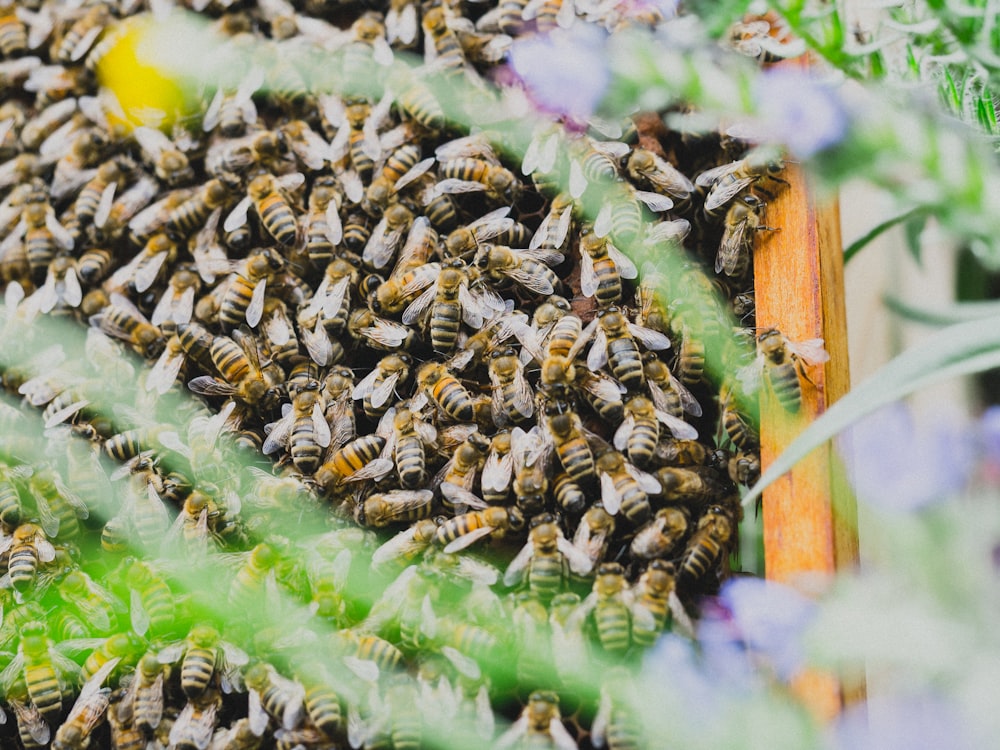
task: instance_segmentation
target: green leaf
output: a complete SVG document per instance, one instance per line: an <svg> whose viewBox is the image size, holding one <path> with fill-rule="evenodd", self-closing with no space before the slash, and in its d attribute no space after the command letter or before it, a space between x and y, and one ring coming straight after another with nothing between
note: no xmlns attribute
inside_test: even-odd
<svg viewBox="0 0 1000 750"><path fill-rule="evenodd" d="M884 304L890 311L906 320L929 326L939 327L991 317L1000 317L1000 301L980 302L963 302L943 308L931 309L913 305L892 294L884 294L882 298Z"/></svg>
<svg viewBox="0 0 1000 750"><path fill-rule="evenodd" d="M979 372L1000 366L1000 319L992 317L950 326L937 333L921 344L903 352L829 408L823 415L805 429L781 454L743 498L743 505L750 507L768 486L792 468L796 463L847 427L879 408L931 384L954 377Z"/></svg>
<svg viewBox="0 0 1000 750"><path fill-rule="evenodd" d="M861 250L877 237L898 224L908 220L923 213L923 209L915 207L903 213L889 219L876 226L854 242L844 250L844 264L848 262Z"/></svg>

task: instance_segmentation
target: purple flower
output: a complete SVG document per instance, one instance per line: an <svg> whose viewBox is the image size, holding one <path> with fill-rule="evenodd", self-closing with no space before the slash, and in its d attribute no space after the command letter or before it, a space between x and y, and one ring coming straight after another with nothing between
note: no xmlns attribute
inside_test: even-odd
<svg viewBox="0 0 1000 750"><path fill-rule="evenodd" d="M516 40L510 48L510 61L513 70L523 83L530 97L540 110L581 121L591 116L604 95L610 81L610 75L604 52L608 34L588 24L576 24L569 30L558 29L548 34L539 34Z"/></svg>
<svg viewBox="0 0 1000 750"><path fill-rule="evenodd" d="M730 611L734 625L748 647L766 660L780 679L788 680L795 676L802 667L804 661L801 636L816 614L816 604L789 587L775 582L749 577L738 577L727 582L720 593L719 599Z"/></svg>
<svg viewBox="0 0 1000 750"><path fill-rule="evenodd" d="M973 437L959 426L939 422L932 428L918 428L905 404L896 402L863 419L849 431L843 452L856 492L861 500L885 509L906 511L915 510L942 499L966 486L972 469L975 450Z"/></svg>
<svg viewBox="0 0 1000 750"><path fill-rule="evenodd" d="M775 68L763 72L755 82L753 96L757 113L751 120L738 124L739 134L761 141L784 143L794 156L804 159L839 142L845 135L848 124L847 110L834 87L801 70L786 68Z"/></svg>

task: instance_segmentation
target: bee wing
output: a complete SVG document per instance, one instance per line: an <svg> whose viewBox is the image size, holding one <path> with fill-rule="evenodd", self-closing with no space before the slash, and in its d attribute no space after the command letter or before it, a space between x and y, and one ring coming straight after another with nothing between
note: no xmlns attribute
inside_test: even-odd
<svg viewBox="0 0 1000 750"><path fill-rule="evenodd" d="M759 355L754 361L747 365L740 368L736 371L736 375L745 393L750 394L756 393L760 389L761 383L763 361Z"/></svg>
<svg viewBox="0 0 1000 750"><path fill-rule="evenodd" d="M445 546L443 551L446 553L454 553L465 549L481 539L490 535L495 529L495 527L486 525L478 528L457 538Z"/></svg>
<svg viewBox="0 0 1000 750"><path fill-rule="evenodd" d="M373 51L373 58L375 62L384 67L392 65L394 58L392 49L385 38L380 36L374 39L372 43Z"/></svg>
<svg viewBox="0 0 1000 750"><path fill-rule="evenodd" d="M600 472L600 480L602 504L607 512L613 516L617 514L621 506L621 498L615 488L613 477L605 472Z"/></svg>
<svg viewBox="0 0 1000 750"><path fill-rule="evenodd" d="M524 374L523 366L518 359L514 377L514 391L513 404L516 410L525 418L530 418L534 412L534 394Z"/></svg>
<svg viewBox="0 0 1000 750"><path fill-rule="evenodd" d="M326 228L324 233L327 240L334 245L339 245L343 238L343 227L336 199L331 199L325 210Z"/></svg>
<svg viewBox="0 0 1000 750"><path fill-rule="evenodd" d="M392 239L394 235L399 233L395 230L389 230L387 221L384 216L374 228L361 256L363 260L377 269L385 267L390 261L395 250L395 244Z"/></svg>
<svg viewBox="0 0 1000 750"><path fill-rule="evenodd" d="M583 252L580 256L580 277L581 293L586 297L593 297L599 286L599 278L596 272L593 259L589 253ZM595 233L597 232L595 223Z"/></svg>
<svg viewBox="0 0 1000 750"><path fill-rule="evenodd" d="M369 479L380 480L392 470L394 465L392 460L387 458L376 458L357 471L343 478L343 482L355 482Z"/></svg>
<svg viewBox="0 0 1000 750"><path fill-rule="evenodd" d="M438 182L434 190L435 197L444 194L459 194L476 192L480 192L486 190L486 186L481 182L463 180L455 178L448 178Z"/></svg>
<svg viewBox="0 0 1000 750"><path fill-rule="evenodd" d="M664 350L671 346L670 338L661 332L629 322L627 324L629 332L646 348L650 350Z"/></svg>
<svg viewBox="0 0 1000 750"><path fill-rule="evenodd" d="M372 393L375 386L376 382L381 375L381 371L377 368L370 371L364 378L355 385L352 391L352 399L359 400Z"/></svg>
<svg viewBox="0 0 1000 750"><path fill-rule="evenodd" d="M490 453L484 464L481 477L481 485L484 491L490 490L500 492L509 486L513 468L513 450L502 457L495 453Z"/></svg>
<svg viewBox="0 0 1000 750"><path fill-rule="evenodd" d="M488 507L487 503L479 497L473 493L470 489L451 482L443 482L440 484L441 494L454 504L453 505L462 506L479 510Z"/></svg>
<svg viewBox="0 0 1000 750"><path fill-rule="evenodd" d="M160 130L147 126L138 126L132 132L134 137L141 148L148 158L155 160L162 152L172 149L173 145L169 138Z"/></svg>
<svg viewBox="0 0 1000 750"><path fill-rule="evenodd" d="M265 431L267 431L267 426L271 428L267 435L262 447L262 451L265 455L269 455L277 451L286 445L291 434L295 419L295 415L293 410L289 410L282 418L265 427Z"/></svg>
<svg viewBox="0 0 1000 750"><path fill-rule="evenodd" d="M527 735L529 728L529 720L526 714L522 714L522 716L512 723L508 729L496 739L492 746L492 750L509 750L518 746L518 743Z"/></svg>
<svg viewBox="0 0 1000 750"><path fill-rule="evenodd" d="M613 444L616 449L620 451L625 450L628 439L634 427L634 417L629 415L617 429L613 437Z"/></svg>
<svg viewBox="0 0 1000 750"><path fill-rule="evenodd" d="M315 324L312 329L302 326L301 330L303 343L314 362L321 366L327 365L333 357L333 344L323 324L322 318L317 316Z"/></svg>
<svg viewBox="0 0 1000 750"><path fill-rule="evenodd" d="M193 392L201 395L222 396L234 396L239 391L236 387L211 376L199 376L188 381L188 388Z"/></svg>
<svg viewBox="0 0 1000 750"><path fill-rule="evenodd" d="M584 576L589 575L593 567L593 561L592 557L582 550L560 535L557 539L557 546L559 550L565 557L570 567L571 571L578 575Z"/></svg>
<svg viewBox="0 0 1000 750"><path fill-rule="evenodd" d="M742 160L737 160L723 165L703 171L696 176L695 185L703 187L710 187L716 182L724 176L734 171L741 166Z"/></svg>
<svg viewBox="0 0 1000 750"><path fill-rule="evenodd" d="M179 714L169 733L169 741L171 745L192 744L199 750L206 750L210 744L215 727L216 719L217 705L213 703L203 708L200 714L196 714L195 706L189 702Z"/></svg>
<svg viewBox="0 0 1000 750"><path fill-rule="evenodd" d="M59 222L56 218L53 210L50 207L46 214L45 221L46 227L60 247L66 250L72 250L74 246L74 240L72 236Z"/></svg>
<svg viewBox="0 0 1000 750"><path fill-rule="evenodd" d="M441 652L461 675L477 682L482 676L481 668L476 660L449 646L445 646L441 648Z"/></svg>
<svg viewBox="0 0 1000 750"><path fill-rule="evenodd" d="M718 183L713 186L706 198L704 208L705 211L712 211L726 204L755 182L755 177L747 177L745 178L727 180L725 184Z"/></svg>
<svg viewBox="0 0 1000 750"><path fill-rule="evenodd" d="M405 308L401 317L402 322L406 325L411 325L417 322L420 317L430 306L436 297L437 289L437 281L435 281L428 287Z"/></svg>
<svg viewBox="0 0 1000 750"><path fill-rule="evenodd" d="M252 203L252 199L248 196L240 200L227 216L223 224L223 228L225 232L231 232L244 226L247 224L249 209Z"/></svg>
<svg viewBox="0 0 1000 750"><path fill-rule="evenodd" d="M399 191L423 175L435 164L435 157L429 157L417 163L399 178L395 184L395 189Z"/></svg>
<svg viewBox="0 0 1000 750"><path fill-rule="evenodd" d="M697 439L698 434L696 428L683 420L665 411L658 409L656 411L657 417L677 439Z"/></svg>
<svg viewBox="0 0 1000 750"><path fill-rule="evenodd" d="M659 482L654 476L639 469L626 461L625 466L627 471L645 492L649 494L657 494L664 491Z"/></svg>
<svg viewBox="0 0 1000 750"><path fill-rule="evenodd" d="M790 351L801 359L808 365L814 365L823 363L829 360L830 356L824 347L824 341L821 337L798 342L790 342L786 340L786 345Z"/></svg>
<svg viewBox="0 0 1000 750"><path fill-rule="evenodd" d="M634 279L638 277L638 269L629 257L609 241L607 244L607 251L610 258L614 261L620 276L626 279Z"/></svg>
<svg viewBox="0 0 1000 750"><path fill-rule="evenodd" d="M592 371L600 370L608 362L607 349L607 339L603 328L598 328L594 337L594 341L587 355L587 362L588 368Z"/></svg>
<svg viewBox="0 0 1000 750"><path fill-rule="evenodd" d="M400 372L394 372L388 376L380 383L371 390L370 399L372 406L378 408L387 403L394 391L395 387L401 376Z"/></svg>
<svg viewBox="0 0 1000 750"><path fill-rule="evenodd" d="M252 733L258 737L262 736L268 725L269 717L262 704L259 692L255 689L248 690L248 711L247 715L249 728Z"/></svg>
<svg viewBox="0 0 1000 750"><path fill-rule="evenodd" d="M245 316L247 324L252 328L256 328L260 322L264 310L266 291L266 284L267 280L266 277L260 279L255 285L252 293L250 302L246 310Z"/></svg>
<svg viewBox="0 0 1000 750"><path fill-rule="evenodd" d="M693 638L696 632L695 626L687 612L676 591L672 590L668 596L668 603L673 622L672 627L673 631L686 638Z"/></svg>
<svg viewBox="0 0 1000 750"><path fill-rule="evenodd" d="M718 248L715 264L715 272L733 276L737 274L743 255L750 251L750 225L745 219L733 224L727 224Z"/></svg>
<svg viewBox="0 0 1000 750"><path fill-rule="evenodd" d="M47 536L53 538L57 536L61 525L59 517L55 514L46 498L39 493L36 493L36 506L39 516L39 524Z"/></svg>
<svg viewBox="0 0 1000 750"><path fill-rule="evenodd" d="M678 379L673 379L673 384L679 395L681 403L685 412L695 417L702 417L702 409L700 405L693 395L683 383Z"/></svg>
<svg viewBox="0 0 1000 750"><path fill-rule="evenodd" d="M24 727L33 740L41 746L47 746L51 737L51 729L36 706L31 703L26 704L11 699L10 704L14 711L19 726Z"/></svg>
<svg viewBox="0 0 1000 750"><path fill-rule="evenodd" d="M672 209L674 205L673 201L669 197L653 192L638 190L634 190L634 197L640 202L647 206L651 211L658 212L663 212Z"/></svg>
<svg viewBox="0 0 1000 750"><path fill-rule="evenodd" d="M602 206L595 218L593 227L595 235L600 238L604 238L609 235L613 227L613 209L614 203L610 202L606 202Z"/></svg>
<svg viewBox="0 0 1000 750"><path fill-rule="evenodd" d="M140 264L134 275L134 281L135 287L138 292L144 292L150 288L155 282L167 260L168 252L160 252Z"/></svg>
<svg viewBox="0 0 1000 750"><path fill-rule="evenodd" d="M375 550L372 556L372 561L373 565L377 566L384 563L397 556L405 555L408 549L417 545L414 541L416 530L415 525L397 534L388 540Z"/></svg>
<svg viewBox="0 0 1000 750"><path fill-rule="evenodd" d="M597 711L594 717L590 733L592 745L596 748L603 748L606 743L608 726L611 718L612 704L610 694L606 687L602 687Z"/></svg>
<svg viewBox="0 0 1000 750"><path fill-rule="evenodd" d="M414 3L409 2L400 9L391 8L386 15L385 23L388 42L398 41L404 46L411 46L417 38L418 27L416 7Z"/></svg>

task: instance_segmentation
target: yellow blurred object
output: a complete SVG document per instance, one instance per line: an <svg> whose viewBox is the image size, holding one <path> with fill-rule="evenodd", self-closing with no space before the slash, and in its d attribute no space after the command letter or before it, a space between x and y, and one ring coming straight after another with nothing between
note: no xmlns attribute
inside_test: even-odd
<svg viewBox="0 0 1000 750"><path fill-rule="evenodd" d="M118 40L98 64L97 72L100 83L116 96L126 119L124 125L129 128L143 125L167 129L179 118L194 110L194 104L185 93L185 87L178 76L172 76L162 68L152 64L144 53L150 46L153 39L162 29L154 28L153 18L147 16L128 19L116 34Z"/></svg>

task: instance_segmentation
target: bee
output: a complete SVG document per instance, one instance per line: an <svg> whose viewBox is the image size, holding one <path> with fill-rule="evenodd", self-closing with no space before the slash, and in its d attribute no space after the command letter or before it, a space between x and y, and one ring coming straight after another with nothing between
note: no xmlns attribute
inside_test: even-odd
<svg viewBox="0 0 1000 750"><path fill-rule="evenodd" d="M322 170L329 155L329 145L305 120L297 119L285 123L280 126L280 132L291 152L301 166L313 173Z"/></svg>
<svg viewBox="0 0 1000 750"><path fill-rule="evenodd" d="M4 13L0 18L0 53L6 58L15 58L28 52L28 35L26 26L13 9L8 7L4 9Z"/></svg>
<svg viewBox="0 0 1000 750"><path fill-rule="evenodd" d="M367 376L354 387L352 394L353 400L363 400L363 407L366 415L373 419L380 419L390 408L390 398L397 393L397 388L408 380L412 360L407 354L393 354L382 358Z"/></svg>
<svg viewBox="0 0 1000 750"><path fill-rule="evenodd" d="M279 177L265 173L252 179L247 188L247 196L238 203L224 221L223 227L225 231L231 231L246 224L248 209L252 204L266 230L278 243L288 247L295 245L298 235L298 225L289 192L303 184L305 177L299 171Z"/></svg>
<svg viewBox="0 0 1000 750"><path fill-rule="evenodd" d="M488 200L497 204L513 205L519 197L522 187L520 182L512 172L499 164L482 158L464 157L442 163L439 170L440 180L436 187L437 194L459 194L477 192L483 192Z"/></svg>
<svg viewBox="0 0 1000 750"><path fill-rule="evenodd" d="M120 159L112 158L101 164L96 173L82 188L78 194L73 204L73 214L80 225L85 226L93 221L98 214L107 214L114 199L115 192L123 188L126 182L127 174Z"/></svg>
<svg viewBox="0 0 1000 750"><path fill-rule="evenodd" d="M741 278L746 274L749 266L753 243L753 231L771 231L776 228L763 225L764 202L755 195L748 193L738 197L727 210L724 222L724 231L717 253L715 265L716 273L725 273L728 277Z"/></svg>
<svg viewBox="0 0 1000 750"><path fill-rule="evenodd" d="M223 380L207 375L197 377L188 382L188 386L192 391L203 395L232 397L249 406L272 403L278 394L279 388L270 382L261 366L258 347L252 337L242 331L234 331L233 338L218 336L213 338L209 352L212 361Z"/></svg>
<svg viewBox="0 0 1000 750"><path fill-rule="evenodd" d="M165 223L166 230L180 236L190 236L203 226L210 215L216 208L224 208L234 198L239 187L239 179L234 175L229 174L225 176L213 178L207 182L194 194L185 198L167 213ZM131 230L136 231L132 220L129 225ZM184 194L177 194L179 199Z"/></svg>
<svg viewBox="0 0 1000 750"><path fill-rule="evenodd" d="M109 284L111 288L121 289L130 284L134 286L137 292L145 292L157 282L165 268L172 266L178 254L178 244L171 236L163 232L157 232L147 241L141 252L137 254L133 260L123 266L110 277Z"/></svg>
<svg viewBox="0 0 1000 750"><path fill-rule="evenodd" d="M828 361L830 356L823 348L823 339L814 339L793 343L776 329L768 328L757 335L757 359L738 373L747 392L756 392L762 376L768 389L788 412L796 413L801 405L802 392L799 376L809 380L804 368Z"/></svg>
<svg viewBox="0 0 1000 750"><path fill-rule="evenodd" d="M599 642L604 650L611 653L621 654L628 649L631 643L631 607L633 600L633 593L624 574L624 567L618 562L606 562L598 566L591 594L586 597L574 617L582 618L592 612Z"/></svg>
<svg viewBox="0 0 1000 750"><path fill-rule="evenodd" d="M600 369L604 364L609 364L612 373L629 391L641 388L646 382L637 340L649 349L660 350L670 347L670 340L666 335L631 323L616 305L599 312L590 328L596 328L596 334L587 358L588 367L593 371ZM586 332L581 336L585 339L589 337Z"/></svg>
<svg viewBox="0 0 1000 750"><path fill-rule="evenodd" d="M592 232L581 235L580 239L581 259L581 293L587 297L594 297L599 307L606 308L620 303L622 292L622 278L635 279L638 275L638 270L629 258L605 238L601 238Z"/></svg>
<svg viewBox="0 0 1000 750"><path fill-rule="evenodd" d="M164 666L153 652L149 652L142 656L137 665L133 678L123 696L115 711L118 720L125 724L132 724L144 733L151 734L159 727L164 712L164 685L165 673Z"/></svg>
<svg viewBox="0 0 1000 750"><path fill-rule="evenodd" d="M186 264L180 266L175 270L151 315L150 320L153 325L160 326L167 322L171 322L181 325L190 323L193 313L195 298L201 287L201 279L193 267Z"/></svg>
<svg viewBox="0 0 1000 750"><path fill-rule="evenodd" d="M671 372L669 367L653 353L646 354L643 368L652 401L656 409L673 418L668 420L662 420L676 437L684 439L694 439L698 435L691 425L684 426L680 424L685 413L699 418L702 414L702 409L692 394Z"/></svg>
<svg viewBox="0 0 1000 750"><path fill-rule="evenodd" d="M59 154L50 186L51 198L62 201L96 174L94 170L105 155L109 137L99 128L83 127L73 133L67 150L55 151L52 156ZM67 81L71 87L76 84ZM45 143L41 148L44 152Z"/></svg>
<svg viewBox="0 0 1000 750"><path fill-rule="evenodd" d="M761 467L759 455L755 453L749 453L741 451L730 458L727 465L727 471L731 480L737 484L742 484L746 486L751 486L759 480L760 476Z"/></svg>
<svg viewBox="0 0 1000 750"><path fill-rule="evenodd" d="M527 246L531 249L545 248L549 250L560 251L564 249L571 234L576 206L575 200L567 193L559 193L552 200L548 211L542 220Z"/></svg>
<svg viewBox="0 0 1000 750"><path fill-rule="evenodd" d="M438 362L428 362L423 365L417 374L417 386L425 392L441 411L451 419L458 422L472 422L476 415L476 401L466 388L448 369L446 365Z"/></svg>
<svg viewBox="0 0 1000 750"><path fill-rule="evenodd" d="M246 671L245 682L251 697L248 713L251 729L258 730L262 735L267 726L269 718L273 718L281 727L287 730L295 728L303 718L305 691L302 685L279 674L272 665L259 661Z"/></svg>
<svg viewBox="0 0 1000 750"><path fill-rule="evenodd" d="M401 203L395 203L387 208L382 217L372 230L369 238L362 253L362 259L366 265L376 270L386 267L402 246L403 238L407 236L416 217L408 207Z"/></svg>
<svg viewBox="0 0 1000 750"><path fill-rule="evenodd" d="M111 19L109 7L103 3L91 7L76 21L72 24L53 51L53 56L56 61L63 63L76 63L83 59L104 32Z"/></svg>
<svg viewBox="0 0 1000 750"><path fill-rule="evenodd" d="M648 495L660 493L661 487L656 478L637 469L627 462L618 450L609 450L597 458L596 469L600 478L602 504L609 514L616 516L620 509L632 523L637 525L645 522L649 516L651 511Z"/></svg>
<svg viewBox="0 0 1000 750"><path fill-rule="evenodd" d="M203 698L217 679L224 691L238 684L238 670L249 662L249 658L245 652L223 639L217 629L207 624L193 625L185 639L167 646L157 653L157 658L161 664L174 664L180 658L180 681L182 690L189 700Z"/></svg>
<svg viewBox="0 0 1000 750"><path fill-rule="evenodd" d="M58 585L58 593L67 606L74 610L93 631L100 635L108 635L118 624L116 609L118 603L114 595L92 580L87 574L80 570L75 570L68 573Z"/></svg>
<svg viewBox="0 0 1000 750"><path fill-rule="evenodd" d="M616 665L605 674L602 682L597 712L594 717L591 729L591 739L594 747L600 749L607 746L609 750L636 750L642 746L641 724L632 707L638 705L639 698L634 688L634 679L628 668L622 665Z"/></svg>
<svg viewBox="0 0 1000 750"><path fill-rule="evenodd" d="M644 217L644 207L655 212L669 211L674 205L670 198L661 194L637 189L627 182L618 182L607 188L603 197L602 206L594 220L594 233L599 237L607 236L620 247L630 249L644 233L648 224ZM689 226L686 220L681 219L674 222L659 221L653 227L659 232L663 232L666 240L676 242L678 236L683 236ZM660 239L658 234L653 234L656 238Z"/></svg>
<svg viewBox="0 0 1000 750"><path fill-rule="evenodd" d="M629 176L641 186L648 186L653 190L668 196L682 200L686 199L695 191L695 185L669 162L651 151L641 148L634 148L630 154L626 163L626 170Z"/></svg>
<svg viewBox="0 0 1000 750"><path fill-rule="evenodd" d="M372 61L381 68L391 66L394 58L392 50L386 39L386 29L381 20L381 15L370 12L362 15L351 26L352 39L342 48L341 66L342 80L350 82L346 89L349 94L366 96L374 99L378 98L381 88L377 79L381 78L380 74L372 65Z"/></svg>
<svg viewBox="0 0 1000 750"><path fill-rule="evenodd" d="M196 701L189 700L177 716L168 734L169 747L179 750L205 750L211 742L217 723L217 714L222 701L217 691L206 691L204 696Z"/></svg>
<svg viewBox="0 0 1000 750"><path fill-rule="evenodd" d="M620 180L620 161L629 153L630 148L627 144L617 141L596 141L586 135L570 143L570 151L569 194L575 200L579 200L590 183L606 185Z"/></svg>
<svg viewBox="0 0 1000 750"><path fill-rule="evenodd" d="M551 267L560 264L565 258L562 254L554 251L539 249L516 250L505 246L488 244L480 247L476 257L476 264L488 278L496 282L508 280L514 281L529 291L538 294L548 296L562 289L562 283Z"/></svg>
<svg viewBox="0 0 1000 750"><path fill-rule="evenodd" d="M517 747L552 747L558 750L577 750L577 744L561 720L558 695L554 691L544 690L536 690L530 694L528 701L520 716L494 743L495 750L506 750Z"/></svg>
<svg viewBox="0 0 1000 750"><path fill-rule="evenodd" d="M719 399L721 413L720 418L721 426L734 446L742 451L755 452L759 447L759 436L755 421L752 417L741 410L740 405L746 402L746 397L740 392L738 383L731 382L727 379L723 383L720 389Z"/></svg>
<svg viewBox="0 0 1000 750"><path fill-rule="evenodd" d="M324 175L317 178L313 183L308 202L305 233L306 241L306 251L311 262L317 267L322 267L333 259L335 249L343 239L343 227L339 212L343 199L343 194L338 181L331 175Z"/></svg>
<svg viewBox="0 0 1000 750"><path fill-rule="evenodd" d="M244 319L251 328L256 328L263 315L267 286L286 265L284 258L274 249L266 248L248 258L242 265L241 269L231 277L220 306L219 321L228 328L240 325Z"/></svg>
<svg viewBox="0 0 1000 750"><path fill-rule="evenodd" d="M332 437L325 415L325 406L319 380L310 380L297 388L292 395L292 404L284 413L282 419L272 424L270 433L264 443L263 454L268 455L287 445L293 463L298 471L305 475L310 475L314 473L322 461L324 450L330 445Z"/></svg>
<svg viewBox="0 0 1000 750"><path fill-rule="evenodd" d="M451 459L443 466L434 479L433 485L441 487L442 501L448 510L454 510L458 507L480 509L486 507L486 503L472 492L475 485L476 474L483 467L486 455L490 448L490 441L474 429L468 435L465 440L456 446Z"/></svg>
<svg viewBox="0 0 1000 750"><path fill-rule="evenodd" d="M546 405L543 420L544 429L563 468L573 481L584 484L596 479L594 457L581 421L578 415L564 402L557 401Z"/></svg>
<svg viewBox="0 0 1000 750"><path fill-rule="evenodd" d="M74 246L74 239L67 229L60 224L55 216L54 211L47 201L33 201L23 207L20 220L11 232L0 243L0 256L5 262L19 249L25 254L29 272L32 278L41 283L52 259L61 252L71 251Z"/></svg>
<svg viewBox="0 0 1000 750"><path fill-rule="evenodd" d="M325 463L317 470L315 477L318 484L327 491L331 490L344 483L383 477L392 467L392 460L380 458L385 445L385 438L376 434L369 434L357 438L347 443L333 453Z"/></svg>
<svg viewBox="0 0 1000 750"><path fill-rule="evenodd" d="M524 367L513 348L508 346L505 350L492 352L489 363L489 373L493 391L491 405L494 422L499 426L512 422L522 421L534 415L534 395L524 375Z"/></svg>
<svg viewBox="0 0 1000 750"><path fill-rule="evenodd" d="M653 401L643 396L634 396L627 401L624 408L625 419L614 435L613 444L617 450L624 451L632 464L642 467L648 465L652 460L656 446L659 440L659 423L662 417L667 417L671 420L677 419L664 412L658 414Z"/></svg>
<svg viewBox="0 0 1000 750"><path fill-rule="evenodd" d="M103 720L110 702L111 688L102 688L102 685L120 661L116 658L109 661L83 685L74 704L65 720L56 732L52 745L52 750L85 750L90 744L91 734Z"/></svg>
<svg viewBox="0 0 1000 750"><path fill-rule="evenodd" d="M173 141L157 129L146 126L141 126L133 129L133 135L147 160L152 164L157 178L167 185L173 187L193 179L195 173L189 163L187 155L176 146Z"/></svg>
<svg viewBox="0 0 1000 750"><path fill-rule="evenodd" d="M258 112L252 96L263 85L265 75L263 69L254 65L241 80L234 92L221 87L217 88L202 118L202 130L207 133L218 128L220 134L227 138L236 138L244 134L247 126L256 124Z"/></svg>
<svg viewBox="0 0 1000 750"><path fill-rule="evenodd" d="M514 458L512 440L512 433L508 430L501 430L491 438L490 449L483 465L481 479L481 488L484 501L491 505L505 505L510 493L514 466Z"/></svg>
<svg viewBox="0 0 1000 750"><path fill-rule="evenodd" d="M591 559L564 537L555 516L549 513L544 513L531 519L528 542L511 562L505 572L503 581L506 586L513 586L523 580L527 582L528 589L544 603L548 603L568 582L570 569L577 575L587 575L592 567Z"/></svg>
<svg viewBox="0 0 1000 750"><path fill-rule="evenodd" d="M438 522L432 519L424 519L412 523L409 528L395 535L374 551L372 558L372 565L377 569L391 563L404 566L410 563L430 547L434 540L438 526Z"/></svg>
<svg viewBox="0 0 1000 750"><path fill-rule="evenodd" d="M505 310L505 304L495 293L485 289L471 290L469 284L469 274L461 260L455 260L443 266L437 279L419 296L411 302L403 312L402 321L408 325L416 322L424 312L428 312L427 324L430 330L430 340L435 351L446 354L452 352L457 344L459 330L462 320L471 327L478 329L482 327L485 319Z"/></svg>
<svg viewBox="0 0 1000 750"><path fill-rule="evenodd" d="M578 554L586 557L589 563L588 571L593 569L604 557L615 528L615 521L614 516L607 512L600 502L596 502L585 511L574 533L572 545L578 550Z"/></svg>
<svg viewBox="0 0 1000 750"><path fill-rule="evenodd" d="M425 445L433 445L436 440L436 431L433 426L421 420L409 409L401 407L396 409L394 414L391 409L383 419L388 419L392 413L391 438L387 443L386 450L391 448L400 483L403 488L411 490L417 489L424 484L426 478Z"/></svg>
<svg viewBox="0 0 1000 750"><path fill-rule="evenodd" d="M576 19L576 10L574 0L529 0L524 7L522 13L523 20L527 22L534 21L538 33L548 33L558 28L563 29L571 28Z"/></svg>
<svg viewBox="0 0 1000 750"><path fill-rule="evenodd" d="M444 252L449 257L466 259L479 248L481 244L510 234L515 230L516 222L508 216L511 207L504 206L493 211L466 225L453 230L446 238Z"/></svg>
<svg viewBox="0 0 1000 750"><path fill-rule="evenodd" d="M466 548L477 541L491 535L495 538L502 538L508 532L518 532L526 526L523 514L515 507L506 508L500 507L489 507L484 509L465 513L446 520L435 532L435 543L444 546L444 553L453 553Z"/></svg>
<svg viewBox="0 0 1000 750"><path fill-rule="evenodd" d="M139 213L146 208L159 191L159 184L155 178L142 173L133 184L112 200L108 195L101 194L103 199L94 218L92 235L96 241L105 242L116 240L123 234L124 230ZM143 239L149 239L147 234Z"/></svg>
<svg viewBox="0 0 1000 750"><path fill-rule="evenodd" d="M421 178L433 166L435 159L431 157L421 160L421 150L418 144L407 143L393 151L383 162L379 174L375 176L366 191L361 207L373 217L379 216L391 205L397 201L400 194L406 187Z"/></svg>
<svg viewBox="0 0 1000 750"><path fill-rule="evenodd" d="M762 149L753 151L742 159L704 171L696 177L695 184L700 187L708 187L709 191L705 198L704 209L707 216L714 216L724 206L750 187L766 181L787 184L785 180L779 176L784 167L784 162L779 158L773 158L773 154Z"/></svg>
<svg viewBox="0 0 1000 750"><path fill-rule="evenodd" d="M428 518L432 509L433 492L429 490L407 490L403 489L370 495L356 507L355 518L362 525L379 528L395 523L405 522L409 523Z"/></svg>
<svg viewBox="0 0 1000 750"><path fill-rule="evenodd" d="M689 526L689 515L683 508L668 506L657 511L653 518L637 531L630 545L630 551L634 558L645 560L654 560L658 558L667 558L675 547L679 544L686 534Z"/></svg>
<svg viewBox="0 0 1000 750"><path fill-rule="evenodd" d="M689 540L679 565L678 583L692 584L704 578L712 568L723 561L734 532L734 523L728 512L718 505L711 505L699 520L695 532Z"/></svg>
<svg viewBox="0 0 1000 750"><path fill-rule="evenodd" d="M402 115L430 132L440 132L445 128L447 120L441 104L428 86L422 81L407 66L398 66L391 71L385 82L395 98L396 104Z"/></svg>
<svg viewBox="0 0 1000 750"><path fill-rule="evenodd" d="M172 630L176 614L175 598L167 582L156 573L148 564L141 561L135 561L129 567L126 574L126 579L130 592L130 608L133 630L140 636L160 637Z"/></svg>
<svg viewBox="0 0 1000 750"><path fill-rule="evenodd" d="M56 725L62 713L62 702L78 682L81 670L77 664L59 651L48 634L48 629L44 621L34 621L23 624L20 631L20 642L17 653L0 675L0 685L5 695L10 695L14 684L21 681L26 685L27 696L45 722Z"/></svg>
<svg viewBox="0 0 1000 750"><path fill-rule="evenodd" d="M0 542L0 554L9 552L7 576L10 584L19 595L23 595L34 587L39 565L52 562L56 557L56 551L42 527L32 523L22 523Z"/></svg>
<svg viewBox="0 0 1000 750"><path fill-rule="evenodd" d="M36 293L38 301L38 308L40 312L48 314L69 308L78 308L82 302L83 294L79 281L76 262L71 257L60 255L52 259L47 270L45 281Z"/></svg>

